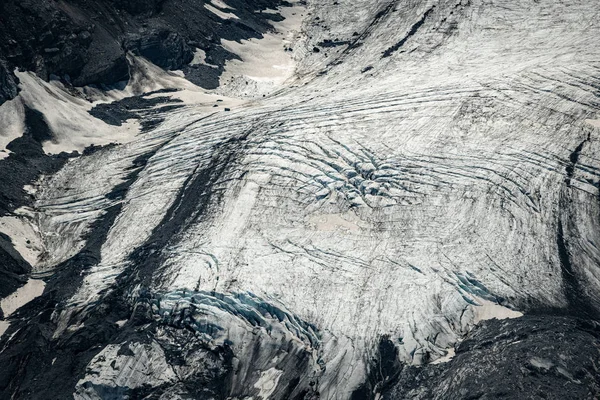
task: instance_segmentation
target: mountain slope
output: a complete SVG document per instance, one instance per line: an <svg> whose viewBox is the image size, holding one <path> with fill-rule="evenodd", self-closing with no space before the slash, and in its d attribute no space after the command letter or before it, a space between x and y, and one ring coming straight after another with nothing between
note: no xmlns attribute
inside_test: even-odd
<svg viewBox="0 0 600 400"><path fill-rule="evenodd" d="M32 186L29 199L6 213L35 230L38 249L31 262L32 277L45 280L45 292L10 315L10 325L0 339L2 397L53 399L143 398L152 399L270 398L275 399L482 398L593 398L599 394L598 356L600 167L597 160L600 99L598 39L600 28L594 4L588 2L464 1L346 1L285 4L277 10L285 19L259 35L227 37L223 30L232 19L242 26L264 23L273 12L228 15L227 8L245 10L240 4L214 2L203 8L220 7L214 41L230 55L215 64L210 48L194 57L171 57L161 44L179 42L172 36L135 38L134 51L120 53L128 63L129 83L123 88L77 88L64 81L43 82L29 73L16 72L22 87L16 101L37 109L47 105L34 89L60 99L64 115L77 115L69 126L47 107L44 117L52 138L33 135L45 158L61 149L79 150L97 139L122 142L65 157ZM191 63L220 71L219 86L210 92L190 84L188 70L170 74L151 64L139 48L151 48L161 56L150 60L169 70ZM152 29L164 20L187 24L175 1L157 4L165 14L144 10Z"/></svg>

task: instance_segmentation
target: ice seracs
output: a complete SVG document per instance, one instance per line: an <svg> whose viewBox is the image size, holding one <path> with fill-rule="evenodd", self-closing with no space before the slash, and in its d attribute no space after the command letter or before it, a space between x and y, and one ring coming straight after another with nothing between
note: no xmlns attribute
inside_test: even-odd
<svg viewBox="0 0 600 400"><path fill-rule="evenodd" d="M77 398L98 398L103 392L116 396L141 388L171 398L186 398L200 390L233 398L262 398L337 399L393 396L395 379L405 372L432 371L432 382L454 362L482 350L473 344L468 355L459 352L466 334L504 332L490 359L513 353L503 342L541 322L527 313L541 313L580 339L578 324L556 317L563 312L593 319L598 309L599 212L598 115L597 41L600 25L589 2L537 4L533 3L462 1L419 2L319 1L282 10L289 17L260 39L220 42L243 60L228 61L218 89L208 93L137 58L131 63L142 67L131 82L142 92L176 86L181 91L146 94L181 100L176 108L153 109L162 121L120 145L69 161L62 170L41 182L36 193L36 221L47 255L35 268L49 272L82 251L99 228L98 258L78 272L82 283L65 292L48 323L56 340L82 340L92 349L73 389ZM424 382L418 398L428 398ZM206 62L199 50L194 62Z"/></svg>

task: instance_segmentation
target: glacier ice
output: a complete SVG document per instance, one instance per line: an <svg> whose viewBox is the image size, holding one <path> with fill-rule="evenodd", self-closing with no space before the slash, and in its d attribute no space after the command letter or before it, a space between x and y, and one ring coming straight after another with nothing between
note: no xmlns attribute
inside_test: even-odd
<svg viewBox="0 0 600 400"><path fill-rule="evenodd" d="M94 94L97 105L136 95L149 100L159 95L178 100L179 108L151 108L161 122L134 136L89 116L89 105L70 100L60 105L79 117L66 145L61 138L45 147L48 152L117 140L122 143L68 161L60 171L37 182L31 223L45 249L33 266L49 283L30 314L60 361L55 364L76 371L75 381L64 385L76 399L123 398L133 393L140 398L309 398L336 399L388 396L401 390L389 388L404 366L448 365L456 347L481 321L547 313L597 318L599 298L600 225L598 138L600 27L594 2L458 1L314 1L289 13L290 20L265 37L228 45L242 59L227 62L221 87L208 93L174 74L164 72L139 57L129 56L135 78L123 93ZM15 342L26 343L41 334L17 320L2 338L0 358L16 361L24 351ZM63 89L22 73L22 98ZM204 6L221 18L232 19L219 1ZM256 75L275 62L280 74ZM10 388L16 391L30 379L24 374ZM282 53L270 58L259 53L275 48ZM197 53L196 63L204 64L205 54Z"/></svg>

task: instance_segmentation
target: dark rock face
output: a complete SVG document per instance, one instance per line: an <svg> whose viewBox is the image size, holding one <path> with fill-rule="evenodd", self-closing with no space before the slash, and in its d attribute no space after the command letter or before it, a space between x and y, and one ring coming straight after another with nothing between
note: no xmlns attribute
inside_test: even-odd
<svg viewBox="0 0 600 400"><path fill-rule="evenodd" d="M398 352L394 344L389 337L382 337L379 342L376 354L371 361L367 381L352 393L351 400L360 400L370 398L372 393L377 393L388 387L395 379L399 371L401 371L401 365L398 359Z"/></svg>
<svg viewBox="0 0 600 400"><path fill-rule="evenodd" d="M105 45L100 42L90 45L89 53L95 55L90 57L90 61L84 64L79 72L72 81L75 86L82 86L90 84L101 84L110 85L122 81L127 80L129 76L129 70L126 56L122 52L120 46L115 42L109 42Z"/></svg>
<svg viewBox="0 0 600 400"><path fill-rule="evenodd" d="M0 62L0 104L15 97L17 95L18 91L17 83L15 78L7 69L4 63Z"/></svg>
<svg viewBox="0 0 600 400"><path fill-rule="evenodd" d="M91 115L102 120L106 123L111 125L120 126L129 119L136 119L141 121L141 131L145 132L163 122L163 118L159 115L167 111L182 107L180 100L174 100L166 96L161 96L150 99L140 96L134 96L111 103L101 104L97 105L89 111ZM146 96L159 93L171 92L171 90L162 90L154 92L148 92ZM152 108L156 106L163 106L157 111Z"/></svg>
<svg viewBox="0 0 600 400"><path fill-rule="evenodd" d="M69 156L65 153L54 156L49 156L44 153L41 142L52 138L50 131L41 113L36 110L26 108L25 117L26 129L23 136L14 140L8 144L7 149L12 152L8 157L0 162L0 215L8 215L21 206L29 204L31 197L22 187L31 183L41 174L50 174L55 172L63 166Z"/></svg>
<svg viewBox="0 0 600 400"><path fill-rule="evenodd" d="M383 395L383 399L525 399L596 399L600 394L600 372L598 364L600 357L600 327L597 323L568 317L550 316L525 316L518 319L485 321L466 338L456 349L456 357L447 363L420 367L404 367L393 388Z"/></svg>
<svg viewBox="0 0 600 400"><path fill-rule="evenodd" d="M179 69L193 60L193 50L186 42L182 36L175 32L171 32L167 30L142 30L140 33L132 35L125 41L125 47L137 55L141 55L160 67L171 70Z"/></svg>
<svg viewBox="0 0 600 400"><path fill-rule="evenodd" d="M131 1L123 0L112 0L112 1L118 9L124 10L132 15L149 14L154 14L160 11L160 9L165 0L129 0Z"/></svg>
<svg viewBox="0 0 600 400"><path fill-rule="evenodd" d="M31 267L13 247L10 238L6 235L0 233L0 297L6 297L27 281L27 275L30 271ZM2 318L2 312L0 309L0 318Z"/></svg>
<svg viewBox="0 0 600 400"><path fill-rule="evenodd" d="M0 216L10 215L14 210L24 205L30 205L31 197L23 188L26 184L30 184L42 174L51 174L61 168L70 156L64 153L50 157L44 153L41 142L53 138L42 114L36 110L25 108L25 115L26 129L23 136L12 141L7 147L12 153L5 159L0 162ZM0 297L6 297L27 281L31 268L28 262L15 250L9 237L0 233Z"/></svg>
<svg viewBox="0 0 600 400"><path fill-rule="evenodd" d="M165 69L183 69L193 58L194 48L202 48L207 54L207 61L216 67L209 70L200 66L188 66L186 72L195 83L215 87L215 72L219 76L226 60L236 57L221 47L220 39L235 40L259 37L270 28L269 20L278 20L280 15L260 13L264 8L275 8L286 3L280 0L231 2L240 21L223 20L204 7L204 2L181 0L124 1L120 0L71 0L60 2L49 0L7 0L0 3L0 104L15 97L17 93L16 79L12 72L16 68L33 71L46 80L52 74L66 79L78 86L91 85L111 85L128 79L129 75L126 53L130 51L145 57Z"/></svg>
<svg viewBox="0 0 600 400"><path fill-rule="evenodd" d="M107 83L112 83L109 78L121 79L122 75L113 76L106 72L114 68L113 61L119 57L114 53L121 48L117 41L100 26L95 24L91 16L85 14L75 5L60 4L52 1L24 1L7 1L0 4L0 53L7 63L9 69L19 68L33 71L46 80L50 74L61 76L68 75L82 83L96 83L98 79L105 79ZM83 71L88 64L94 66L92 71Z"/></svg>

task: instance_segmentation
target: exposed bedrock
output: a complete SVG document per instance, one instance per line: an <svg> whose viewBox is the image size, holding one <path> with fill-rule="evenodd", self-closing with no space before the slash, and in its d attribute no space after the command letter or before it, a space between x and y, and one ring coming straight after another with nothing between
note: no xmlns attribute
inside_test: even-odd
<svg viewBox="0 0 600 400"><path fill-rule="evenodd" d="M167 0L111 0L115 7L126 11L133 15L147 14L152 15L160 12L162 4Z"/></svg>
<svg viewBox="0 0 600 400"><path fill-rule="evenodd" d="M160 67L171 70L179 69L184 65L189 63L194 58L194 51L186 42L184 38L177 33L166 30L161 30L152 29L148 30L143 30L137 34L133 34L127 37L124 44L125 48L132 51L135 55L141 55Z"/></svg>
<svg viewBox="0 0 600 400"><path fill-rule="evenodd" d="M510 320L493 320L484 322L470 334L456 348L456 356L449 362L419 367L406 367L399 372L388 390L384 392L383 399L499 399L596 399L600 394L600 366L598 362L600 355L600 325L596 322L567 317L541 316L532 315Z"/></svg>
<svg viewBox="0 0 600 400"><path fill-rule="evenodd" d="M230 2L231 12L239 16L240 22L225 20L207 8L204 1L179 0L126 1L116 0L71 0L58 2L53 0L8 0L0 3L0 104L16 95L15 77L12 72L15 68L33 71L46 80L52 75L66 79L78 86L91 85L112 85L129 78L126 52L131 51L146 57L159 66L169 69L180 69L192 60L194 51L199 48L206 52L208 61L221 71L226 60L235 57L221 46L220 39L235 40L261 37L263 32L271 28L268 21L280 18L277 14L260 12L268 8L273 9L286 3L280 0L264 1L244 1ZM197 69L202 67L191 67L189 73L192 80L199 83L208 82ZM216 72L211 70L205 73L211 76Z"/></svg>
<svg viewBox="0 0 600 400"><path fill-rule="evenodd" d="M0 62L0 104L1 104L8 100L12 99L17 96L18 92L18 87L17 82L14 76L8 68L5 62Z"/></svg>
<svg viewBox="0 0 600 400"><path fill-rule="evenodd" d="M31 267L14 248L9 236L0 233L0 261L2 265L0 268L0 297L2 298L6 297L25 284L31 271ZM5 316L0 315L0 319Z"/></svg>

